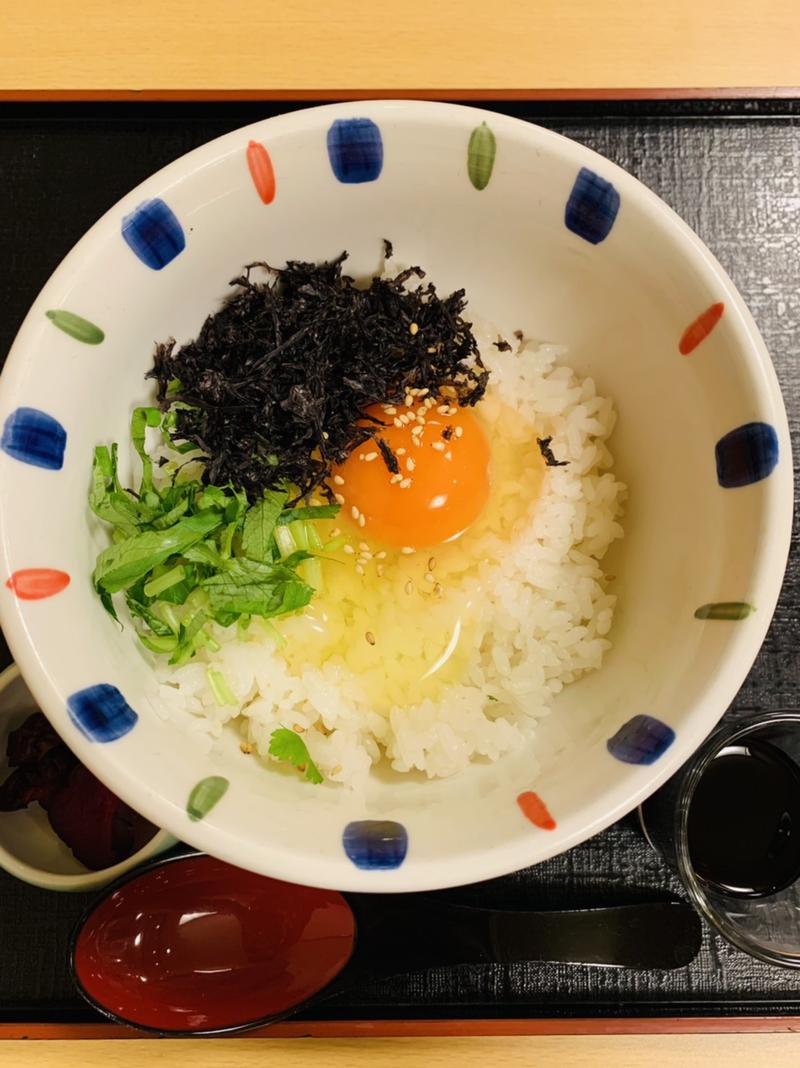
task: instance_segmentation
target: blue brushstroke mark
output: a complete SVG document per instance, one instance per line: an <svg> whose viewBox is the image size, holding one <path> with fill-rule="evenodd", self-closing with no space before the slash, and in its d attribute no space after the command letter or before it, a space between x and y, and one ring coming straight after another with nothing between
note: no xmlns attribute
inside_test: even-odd
<svg viewBox="0 0 800 1068"><path fill-rule="evenodd" d="M584 167L579 171L566 205L565 214L565 224L569 230L593 244L601 243L609 234L615 222L620 206L620 195L613 185L589 169Z"/></svg>
<svg viewBox="0 0 800 1068"><path fill-rule="evenodd" d="M8 454L19 461L49 470L60 470L62 466L67 437L65 429L55 418L40 410L28 407L19 407L7 417L0 440L0 448Z"/></svg>
<svg viewBox="0 0 800 1068"><path fill-rule="evenodd" d="M119 690L111 684L97 684L76 692L67 699L67 707L71 721L80 732L91 741L105 743L113 741L129 733L137 723L138 715L128 704Z"/></svg>
<svg viewBox="0 0 800 1068"><path fill-rule="evenodd" d="M365 820L348 823L343 834L343 844L346 854L356 867L365 870L385 870L398 868L405 859L408 846L408 835L403 825L393 821Z"/></svg>
<svg viewBox="0 0 800 1068"><path fill-rule="evenodd" d="M365 118L334 120L327 133L327 146L330 162L335 176L341 183L352 184L375 181L381 174L383 163L383 146L380 130L372 120Z"/></svg>
<svg viewBox="0 0 800 1068"><path fill-rule="evenodd" d="M675 731L662 721L652 716L640 714L635 716L625 723L607 742L607 748L610 754L620 761L631 764L650 765L660 758L676 739Z"/></svg>
<svg viewBox="0 0 800 1068"><path fill-rule="evenodd" d="M778 463L779 449L777 433L771 425L763 422L752 422L738 427L724 435L715 445L717 475L720 486L724 488L739 488L759 481L770 475Z"/></svg>
<svg viewBox="0 0 800 1068"><path fill-rule="evenodd" d="M184 250L186 242L184 232L175 214L163 200L156 198L144 202L122 220L122 236L131 249L142 262L153 270L160 270L169 263Z"/></svg>

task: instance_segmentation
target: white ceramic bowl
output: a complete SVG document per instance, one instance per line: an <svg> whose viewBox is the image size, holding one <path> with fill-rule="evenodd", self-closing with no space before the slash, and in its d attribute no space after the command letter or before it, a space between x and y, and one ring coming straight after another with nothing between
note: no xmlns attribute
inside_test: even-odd
<svg viewBox="0 0 800 1068"><path fill-rule="evenodd" d="M0 479L2 576L43 567L70 575L70 584L51 596L27 601L2 588L0 615L15 655L40 705L86 764L132 806L192 845L244 867L297 882L354 890L422 890L484 879L527 866L576 844L625 814L673 773L709 732L738 690L761 644L778 596L788 549L792 506L792 465L786 418L772 366L754 324L730 280L700 241L661 201L625 172L580 145L512 118L450 105L385 100L302 110L227 135L179 159L134 190L97 223L55 272L22 326L2 378ZM534 779L525 750L447 781L378 780L365 798L266 772L240 754L232 736L208 756L155 713L146 694L147 668L129 632L121 633L103 611L88 582L99 541L90 537L86 497L94 443L127 440L129 409L149 395L144 379L155 339L192 337L245 262L327 258L349 249L353 272L378 269L382 237L391 238L401 261L422 264L442 290L463 286L480 317L570 346L569 362L615 399L621 417L612 442L618 474L630 487L624 543L609 563L620 598L612 651L601 671L566 689L538 737L542 771ZM138 712L135 728L105 744L79 731L67 711L69 697L97 685L77 702L119 734ZM230 788L202 820L190 820L186 802L198 782L211 777L228 780ZM531 789L544 799L558 826L544 831L525 818L516 799ZM756 609L742 619L695 618L696 609L717 603L747 603ZM71 311L103 329L104 340L86 327L58 329L51 311ZM493 133L497 155L469 162L467 146L490 148ZM58 575L43 578L45 593L59 588Z"/></svg>
<svg viewBox="0 0 800 1068"><path fill-rule="evenodd" d="M0 812L0 866L16 877L35 886L58 891L87 891L102 887L131 869L174 846L177 840L166 831L158 831L141 849L119 864L100 870L90 870L84 867L54 832L43 809L38 804L13 813ZM22 724L37 706L16 665L10 665L0 676L0 782L5 778L8 767L5 754L8 734Z"/></svg>

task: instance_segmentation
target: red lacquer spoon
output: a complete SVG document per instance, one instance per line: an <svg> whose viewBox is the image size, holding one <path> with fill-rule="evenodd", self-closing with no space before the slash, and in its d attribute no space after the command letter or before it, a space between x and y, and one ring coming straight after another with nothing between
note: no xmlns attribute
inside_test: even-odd
<svg viewBox="0 0 800 1068"><path fill-rule="evenodd" d="M541 912L501 911L455 905L435 895L347 894L292 885L241 870L203 854L161 860L120 882L80 922L73 941L72 966L79 989L95 1008L119 1021L161 1033L218 1033L273 1022L312 1002L344 990L357 979L460 964L554 961L638 968L675 968L690 962L700 946L700 919L686 903L667 901L583 910Z"/></svg>

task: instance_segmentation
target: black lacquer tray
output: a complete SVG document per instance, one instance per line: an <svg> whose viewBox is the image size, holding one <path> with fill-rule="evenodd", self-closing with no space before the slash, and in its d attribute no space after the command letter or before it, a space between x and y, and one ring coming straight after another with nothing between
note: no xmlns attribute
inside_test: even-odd
<svg viewBox="0 0 800 1068"><path fill-rule="evenodd" d="M627 168L675 208L717 255L750 306L772 355L785 396L794 443L800 426L800 101L691 101L485 104L573 137ZM27 309L60 259L98 217L135 184L177 156L233 128L300 105L237 102L214 104L9 104L0 110L0 249L0 353L5 354ZM569 1020L596 1020L598 1030L615 1028L614 1020L640 1018L661 1029L669 1018L734 1017L747 1029L747 1017L772 1017L778 1027L800 1013L800 972L765 966L737 952L706 929L701 953L692 965L670 973L645 973L560 966L484 966L424 972L359 986L315 1013L315 1021L454 1021L496 1021L518 1031L525 1021L552 1021L555 1029L570 1029ZM0 873L0 1026L21 1025L25 1034L45 1025L87 1024L99 1019L77 998L66 969L69 931L89 897L41 892ZM528 908L616 903L681 892L679 884L647 846L631 816L594 839L546 863L502 879L445 893L452 900L470 904ZM794 706L800 697L800 551L795 534L784 590L767 640L729 715Z"/></svg>

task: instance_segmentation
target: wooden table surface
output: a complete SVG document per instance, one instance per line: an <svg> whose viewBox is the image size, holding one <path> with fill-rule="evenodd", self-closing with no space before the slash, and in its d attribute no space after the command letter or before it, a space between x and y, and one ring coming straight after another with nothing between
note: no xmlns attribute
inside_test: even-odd
<svg viewBox="0 0 800 1068"><path fill-rule="evenodd" d="M493 1068L502 1064L506 1068L674 1068L704 1068L714 1062L727 1068L791 1068L800 1060L800 1036L792 1034L763 1035L557 1036L487 1038L410 1038L270 1041L267 1045L258 1040L162 1041L157 1046L143 1041L115 1042L16 1042L0 1046L0 1062L8 1068L141 1068L144 1059L155 1058L159 1068L203 1068L253 1068L267 1064L272 1068L304 1068L313 1064L333 1068L392 1068L396 1065L402 1068Z"/></svg>
<svg viewBox="0 0 800 1068"><path fill-rule="evenodd" d="M0 2L0 94L9 97L68 95L220 95L225 92L278 97L392 93L500 96L635 90L634 95L700 90L789 92L800 85L800 5L792 0L638 0L405 0L388 4L385 0L240 0L232 5L213 0L44 0L20 3Z"/></svg>

